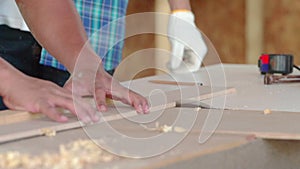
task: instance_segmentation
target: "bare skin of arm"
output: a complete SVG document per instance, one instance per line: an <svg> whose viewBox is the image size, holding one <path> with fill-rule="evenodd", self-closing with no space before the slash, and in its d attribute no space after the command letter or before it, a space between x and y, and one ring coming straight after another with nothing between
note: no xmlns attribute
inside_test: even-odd
<svg viewBox="0 0 300 169"><path fill-rule="evenodd" d="M87 41L86 33L85 32L75 8L72 0L44 0L40 1L32 0L16 0L19 8L28 26L35 37L44 48L46 48L48 52L57 58L60 62L66 66L69 71L73 74L77 60L81 50ZM74 75L69 79L64 88L71 90L72 88L75 93L79 95L93 95L99 108L101 112L107 110L105 98L108 97L121 101L132 106L140 113L145 113L149 111L147 100L138 94L122 86L103 70L100 57L95 54L91 47L87 45L84 51L84 62L80 62L80 66L79 70L82 71L82 77L76 77L77 80L74 84ZM94 74L89 72L94 72L94 67L97 67L95 86L93 80Z"/></svg>
<svg viewBox="0 0 300 169"><path fill-rule="evenodd" d="M178 10L187 10L191 11L191 7L190 2L189 0L169 0L169 4L171 9L171 11Z"/></svg>

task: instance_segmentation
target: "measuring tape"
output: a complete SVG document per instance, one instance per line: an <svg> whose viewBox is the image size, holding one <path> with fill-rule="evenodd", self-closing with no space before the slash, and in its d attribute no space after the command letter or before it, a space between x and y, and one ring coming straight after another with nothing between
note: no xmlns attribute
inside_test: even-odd
<svg viewBox="0 0 300 169"><path fill-rule="evenodd" d="M277 73L285 75L289 74L293 72L293 68L300 70L299 67L293 64L293 55L287 54L262 54L259 58L258 62L258 66L262 75L267 73L272 74Z"/></svg>

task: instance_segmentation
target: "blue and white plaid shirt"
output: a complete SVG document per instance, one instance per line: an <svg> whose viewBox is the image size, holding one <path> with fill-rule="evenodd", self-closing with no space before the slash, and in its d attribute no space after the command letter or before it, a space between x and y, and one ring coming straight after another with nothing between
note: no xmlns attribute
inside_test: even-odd
<svg viewBox="0 0 300 169"><path fill-rule="evenodd" d="M75 5L80 16L86 31L89 38L89 41L98 55L101 56L103 64L105 70L111 70L117 67L120 62L122 58L122 52L124 44L125 26L125 18L128 0L74 0ZM44 49L42 51L40 63L41 64L54 67L63 70L67 69L53 57Z"/></svg>

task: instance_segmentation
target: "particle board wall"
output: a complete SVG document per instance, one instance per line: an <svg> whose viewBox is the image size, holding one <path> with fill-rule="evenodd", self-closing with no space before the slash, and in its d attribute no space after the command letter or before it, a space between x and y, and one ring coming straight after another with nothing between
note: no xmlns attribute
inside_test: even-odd
<svg viewBox="0 0 300 169"><path fill-rule="evenodd" d="M196 17L196 25L207 35L214 45L223 63L248 63L249 60L246 55L250 52L248 50L265 53L290 53L294 55L296 64L300 64L300 51L298 51L300 44L300 34L299 36L300 24L298 21L300 17L300 1L296 0L265 0L261 3L263 11L261 16L256 16L259 21L263 17L262 29L263 33L262 42L261 46L250 49L247 48L247 37L251 37L254 41L256 40L252 38L256 36L257 32L253 31L253 35L249 34L246 36L247 25L246 22L248 17L245 15L250 15L252 11L246 11L247 0L191 0L192 8ZM158 43L154 35L139 35L125 40L124 57L125 58L134 52L143 49L156 47L160 48L160 45L156 46L155 45L163 43L164 48L169 45L167 40L163 40L162 43ZM148 1L130 0L128 8L128 14L142 12L157 11L157 7L159 7L158 12L168 12L167 0L152 0ZM122 69L123 74L130 71L130 68L138 64L149 63L155 65L155 58L150 57L146 59L134 59L129 66L125 66L126 68ZM145 71L141 71L136 77L140 77L154 74L155 70L149 70ZM255 54L255 56L248 56L251 57L251 63L254 63L259 54ZM256 22L251 22L252 27L258 25ZM122 74L120 77L124 77ZM125 78L124 80L129 80Z"/></svg>
<svg viewBox="0 0 300 169"><path fill-rule="evenodd" d="M196 16L196 23L201 30L207 35L214 45L219 54L222 62L227 63L245 63L246 60L245 55L245 1L243 0L191 0L192 9Z"/></svg>
<svg viewBox="0 0 300 169"><path fill-rule="evenodd" d="M300 53L299 49L300 43L300 21L299 23L300 15L300 0L266 0L264 5L265 9L265 24L264 31L265 29L264 38L264 52L269 53L290 53L294 55L295 61L296 64L300 64Z"/></svg>
<svg viewBox="0 0 300 169"><path fill-rule="evenodd" d="M214 45L218 52L223 63L245 63L245 2L240 0L191 0L192 7L196 17L196 23L201 30L207 35ZM140 50L149 48L160 47L155 45L155 35L140 35L128 38L125 40L125 44L123 58L125 59L133 53ZM130 0L127 12L127 15L140 12L151 12L156 10L155 7L162 5L165 10L157 12L166 12L169 8L165 0L156 1L152 0L148 1ZM116 75L119 80L129 80L126 72L130 72L135 65L145 63L156 64L154 57L145 59L134 58L129 62L122 65ZM134 77L136 78L151 75L156 72L153 70L142 71ZM164 39L163 43L168 43L168 41ZM162 49L169 45L166 44ZM152 27L156 25L148 25ZM212 60L207 62L212 63Z"/></svg>
<svg viewBox="0 0 300 169"><path fill-rule="evenodd" d="M143 57L133 56L134 53L141 50L149 48L154 48L155 46L154 34L143 34L142 35L138 35L130 37L125 39L125 43L123 53L123 61L120 65L116 72L115 76L118 80L122 81L129 80L132 78L132 74L135 74L133 78L138 78L153 75L155 74L155 71L151 69L152 70L141 70L137 72L134 68L135 67L140 65L147 64L154 65L154 56L147 57ZM146 1L136 0L129 0L129 2L127 10L127 15L130 15L135 13L148 12L153 12L154 10L154 5L155 1L153 0ZM150 26L154 27L154 21L146 21L142 24L148 24L148 26ZM127 25L132 25L129 23L127 23ZM137 27L140 25L136 25ZM125 59L130 59L130 62L129 60Z"/></svg>

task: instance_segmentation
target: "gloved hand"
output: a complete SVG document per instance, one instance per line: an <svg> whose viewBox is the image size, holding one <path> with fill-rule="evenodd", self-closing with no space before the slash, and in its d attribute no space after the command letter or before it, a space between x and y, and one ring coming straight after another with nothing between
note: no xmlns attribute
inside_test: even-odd
<svg viewBox="0 0 300 169"><path fill-rule="evenodd" d="M171 45L171 54L170 60L168 64L168 68L175 73L180 73L193 72L198 71L205 56L207 52L207 47L204 41L200 32L196 27L194 20L194 16L192 12L187 10L188 11L176 11L172 13L169 19L168 30L168 34ZM189 45L187 44L189 41Z"/></svg>

